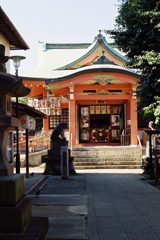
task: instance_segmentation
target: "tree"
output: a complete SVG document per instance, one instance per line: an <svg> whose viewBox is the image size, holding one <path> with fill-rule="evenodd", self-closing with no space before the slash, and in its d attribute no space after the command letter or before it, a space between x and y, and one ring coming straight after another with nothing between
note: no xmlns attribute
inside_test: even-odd
<svg viewBox="0 0 160 240"><path fill-rule="evenodd" d="M140 100L139 105L142 109L143 108L157 101L157 97L156 99L155 96L160 96L160 83L156 81L160 79L160 1L154 0L119 0L120 4L118 10L119 15L117 16L116 21L115 29L113 30L106 31L106 33L109 33L116 43L121 51L125 52L127 57L130 59L130 66L140 69L141 75L141 79L139 83L138 82L137 94Z"/></svg>

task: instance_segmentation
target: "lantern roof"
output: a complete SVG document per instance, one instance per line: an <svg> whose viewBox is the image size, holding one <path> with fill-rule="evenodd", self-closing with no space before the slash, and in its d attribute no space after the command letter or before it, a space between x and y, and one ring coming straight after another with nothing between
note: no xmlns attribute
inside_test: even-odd
<svg viewBox="0 0 160 240"><path fill-rule="evenodd" d="M22 97L28 95L30 93L30 89L25 87L22 82L22 79L18 80L14 77L11 75L7 73L0 72L0 90L1 94L2 92L9 95L13 97Z"/></svg>

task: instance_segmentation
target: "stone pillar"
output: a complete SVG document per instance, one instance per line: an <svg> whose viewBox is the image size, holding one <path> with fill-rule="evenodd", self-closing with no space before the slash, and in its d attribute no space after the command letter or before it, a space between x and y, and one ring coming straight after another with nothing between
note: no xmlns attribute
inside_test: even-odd
<svg viewBox="0 0 160 240"><path fill-rule="evenodd" d="M70 100L69 105L69 131L70 141L70 145L74 146L76 143L76 102L73 98L73 100ZM72 144L71 141L71 137L72 139ZM72 134L72 138L71 136Z"/></svg>
<svg viewBox="0 0 160 240"><path fill-rule="evenodd" d="M137 140L138 128L137 109L137 99L131 99L130 104L130 110L131 126L131 145L137 145Z"/></svg>
<svg viewBox="0 0 160 240"><path fill-rule="evenodd" d="M61 175L62 179L68 179L69 177L69 162L68 147L66 146L61 146L60 150L61 152Z"/></svg>

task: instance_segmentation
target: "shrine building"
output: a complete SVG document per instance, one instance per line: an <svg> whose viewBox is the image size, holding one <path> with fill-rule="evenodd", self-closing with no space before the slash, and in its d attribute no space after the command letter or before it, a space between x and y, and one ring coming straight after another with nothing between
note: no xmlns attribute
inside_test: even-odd
<svg viewBox="0 0 160 240"><path fill-rule="evenodd" d="M92 43L58 44L43 43L43 48L39 50L38 62L37 67L34 71L26 73L22 76L23 82L26 87L31 87L31 92L29 95L29 105L39 109L48 115L47 119L43 119L43 126L45 131L53 130L60 122L69 122L68 137L71 145L86 144L94 144L118 145L122 143L122 136L127 136L128 145L137 145L137 134L142 132L138 125L136 87L141 76L134 70L127 67L129 60L122 55L113 44L108 44L104 36L99 32Z"/></svg>

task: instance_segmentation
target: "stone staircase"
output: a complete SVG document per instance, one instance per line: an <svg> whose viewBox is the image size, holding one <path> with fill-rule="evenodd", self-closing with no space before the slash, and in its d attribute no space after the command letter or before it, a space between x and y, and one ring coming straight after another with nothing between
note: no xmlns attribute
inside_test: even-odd
<svg viewBox="0 0 160 240"><path fill-rule="evenodd" d="M142 164L142 157L140 156L139 147L127 146L92 146L88 147L84 146L74 146L73 149L74 162L73 163L75 169L140 169Z"/></svg>

